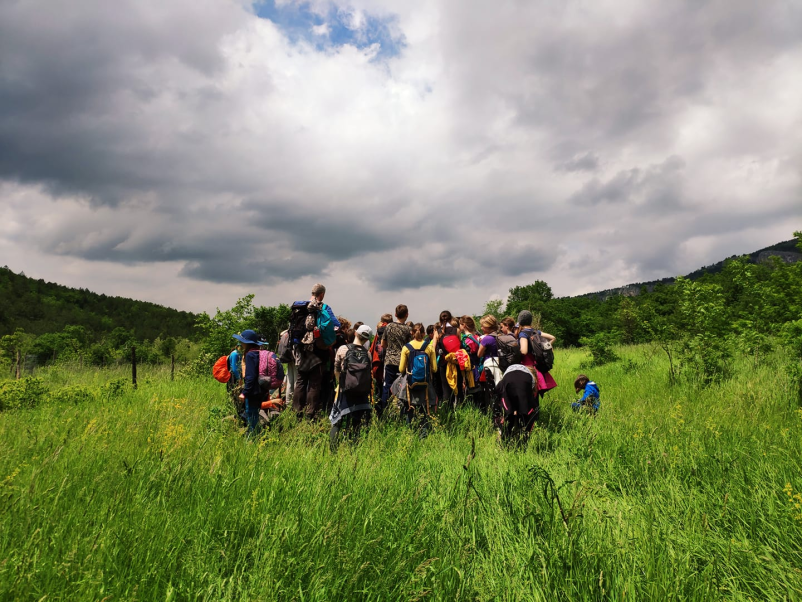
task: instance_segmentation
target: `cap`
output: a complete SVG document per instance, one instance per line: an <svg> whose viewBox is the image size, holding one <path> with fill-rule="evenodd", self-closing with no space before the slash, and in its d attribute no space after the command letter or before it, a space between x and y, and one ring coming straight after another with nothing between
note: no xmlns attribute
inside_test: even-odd
<svg viewBox="0 0 802 602"><path fill-rule="evenodd" d="M370 340L373 336L373 332L370 326L366 324L361 325L356 331L362 340Z"/></svg>

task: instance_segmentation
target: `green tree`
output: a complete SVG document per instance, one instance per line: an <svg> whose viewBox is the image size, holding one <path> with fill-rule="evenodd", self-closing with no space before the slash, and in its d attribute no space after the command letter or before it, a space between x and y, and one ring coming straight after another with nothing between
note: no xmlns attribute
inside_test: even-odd
<svg viewBox="0 0 802 602"><path fill-rule="evenodd" d="M255 329L270 343L270 347L274 349L281 333L288 327L290 318L291 310L290 306L286 304L281 304L277 306L261 306L254 309L254 317Z"/></svg>
<svg viewBox="0 0 802 602"><path fill-rule="evenodd" d="M543 315L547 305L553 298L553 293L551 287L545 282L540 279L531 284L523 286L517 286L510 289L507 301L507 306L506 311L511 315L516 315L523 310L528 310L535 314L535 313Z"/></svg>
<svg viewBox="0 0 802 602"><path fill-rule="evenodd" d="M3 336L0 340L0 356L10 363L12 372L17 380L20 378L25 356L32 345L34 337L26 332L22 328L17 328L13 334Z"/></svg>
<svg viewBox="0 0 802 602"><path fill-rule="evenodd" d="M213 317L204 312L197 317L196 328L201 334L203 342L201 352L206 357L204 362L211 358L211 363L220 356L229 353L235 342L232 335L247 329L256 329L253 301L254 295L250 294L237 301L233 308L223 311L218 307Z"/></svg>

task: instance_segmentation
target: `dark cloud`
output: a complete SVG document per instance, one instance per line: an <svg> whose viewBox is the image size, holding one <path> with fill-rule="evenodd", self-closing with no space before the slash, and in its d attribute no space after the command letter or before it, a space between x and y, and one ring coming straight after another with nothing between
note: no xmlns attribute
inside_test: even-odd
<svg viewBox="0 0 802 602"><path fill-rule="evenodd" d="M582 188L570 197L570 202L576 205L588 207L603 204L627 204L647 207L651 210L664 212L680 206L682 199L682 172L686 163L679 157L671 156L661 164L649 166L647 169L635 168L620 171L607 181L594 178L586 183Z"/></svg>

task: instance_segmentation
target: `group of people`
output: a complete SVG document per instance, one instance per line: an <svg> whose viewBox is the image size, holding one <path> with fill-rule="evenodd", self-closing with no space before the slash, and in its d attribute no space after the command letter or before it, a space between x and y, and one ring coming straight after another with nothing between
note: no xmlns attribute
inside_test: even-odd
<svg viewBox="0 0 802 602"><path fill-rule="evenodd" d="M441 312L437 322L428 326L410 321L407 305L397 305L394 315L384 314L374 329L361 322L353 324L325 303L326 286L315 284L310 299L293 303L290 327L281 333L275 354L267 348L268 342L251 330L232 335L239 343L226 360L231 374L229 390L251 433L287 403L300 419L315 419L325 411L329 414L331 446L335 449L343 429L355 435L374 413L378 419L384 416L392 399L396 400L401 418L418 429L421 439L428 434L429 416L439 408L453 408L469 399L490 415L502 439L525 439L538 419L542 395L558 385L552 376L554 336L537 329L530 311L499 320L491 314L481 318L479 331L472 316L455 317L448 311ZM577 392L584 391L583 397L572 405L576 409L599 410L599 387L583 374L574 381Z"/></svg>

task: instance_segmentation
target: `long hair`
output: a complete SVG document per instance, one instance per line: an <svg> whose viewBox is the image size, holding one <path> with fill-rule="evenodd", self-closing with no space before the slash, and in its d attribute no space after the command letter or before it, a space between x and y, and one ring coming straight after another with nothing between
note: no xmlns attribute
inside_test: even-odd
<svg viewBox="0 0 802 602"><path fill-rule="evenodd" d="M488 314L481 318L480 323L481 326L489 329L493 332L498 331L498 321L496 317L490 314Z"/></svg>

